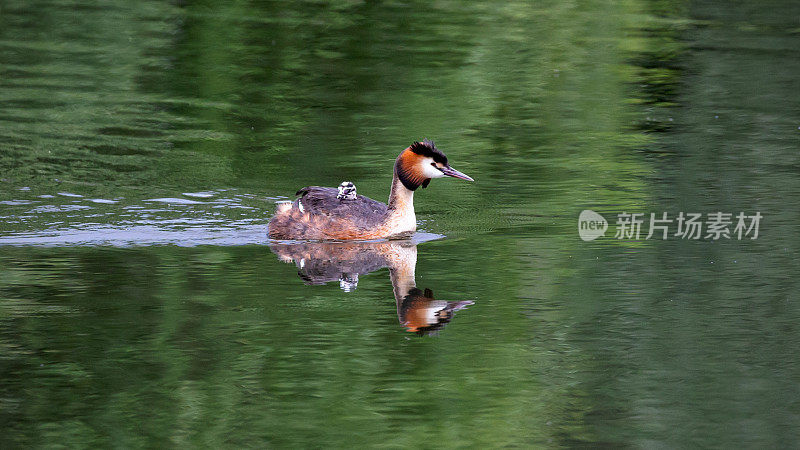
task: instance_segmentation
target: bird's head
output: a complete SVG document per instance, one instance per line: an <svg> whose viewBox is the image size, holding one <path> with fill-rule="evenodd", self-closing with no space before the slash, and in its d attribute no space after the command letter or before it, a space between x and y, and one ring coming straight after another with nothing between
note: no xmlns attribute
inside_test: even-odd
<svg viewBox="0 0 800 450"><path fill-rule="evenodd" d="M475 181L470 177L450 167L446 155L437 148L433 141L425 139L421 142L415 142L400 153L395 164L395 172L402 183L407 189L413 191L420 187L426 188L431 179L448 176L463 179L469 181Z"/></svg>

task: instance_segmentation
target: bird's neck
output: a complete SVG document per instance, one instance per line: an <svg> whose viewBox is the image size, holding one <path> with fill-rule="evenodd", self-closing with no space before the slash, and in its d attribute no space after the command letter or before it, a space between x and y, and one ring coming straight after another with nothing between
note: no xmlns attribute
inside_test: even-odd
<svg viewBox="0 0 800 450"><path fill-rule="evenodd" d="M413 196L414 192L405 187L399 178L396 172L394 172L388 204L388 208L391 210L397 210L410 209L413 215Z"/></svg>
<svg viewBox="0 0 800 450"><path fill-rule="evenodd" d="M416 219L414 210L413 199L414 192L405 187L398 177L396 170L394 174L388 204L387 222L390 224L394 234L413 232L416 230Z"/></svg>

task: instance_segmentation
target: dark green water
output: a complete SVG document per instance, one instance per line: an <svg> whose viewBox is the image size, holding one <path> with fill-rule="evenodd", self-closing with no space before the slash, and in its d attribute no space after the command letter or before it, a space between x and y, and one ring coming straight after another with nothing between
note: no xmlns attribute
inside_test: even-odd
<svg viewBox="0 0 800 450"><path fill-rule="evenodd" d="M800 446L800 288L798 284L800 165L800 6L795 2L634 1L620 2L297 2L31 1L3 0L0 11L0 447L226 447L502 447L787 448ZM266 239L266 224L277 202L302 186L354 180L361 194L386 201L394 156L422 137L433 138L455 166L477 181L435 180L415 196L420 232L411 242L315 246L279 246ZM758 239L614 239L616 214L623 212L761 213ZM577 217L584 208L601 212L612 225L605 237L587 243L578 238Z"/></svg>

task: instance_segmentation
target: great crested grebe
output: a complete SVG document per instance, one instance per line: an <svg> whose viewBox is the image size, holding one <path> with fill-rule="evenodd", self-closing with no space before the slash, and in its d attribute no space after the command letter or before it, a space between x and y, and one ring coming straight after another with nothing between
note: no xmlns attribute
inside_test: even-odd
<svg viewBox="0 0 800 450"><path fill-rule="evenodd" d="M428 139L421 142L415 142L400 153L395 162L388 205L357 194L353 184L345 180L338 188L328 188L316 186L304 187L297 192L299 198L293 202L280 203L268 226L270 238L279 239L336 240L376 239L407 236L416 231L416 220L413 203L413 192L420 187L426 188L431 179L448 176L473 181L470 177L450 167L446 156Z"/></svg>

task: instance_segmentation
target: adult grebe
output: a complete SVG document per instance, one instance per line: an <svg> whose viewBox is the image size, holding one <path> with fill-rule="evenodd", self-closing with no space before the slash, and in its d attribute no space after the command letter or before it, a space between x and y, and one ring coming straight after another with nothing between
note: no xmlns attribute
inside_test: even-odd
<svg viewBox="0 0 800 450"><path fill-rule="evenodd" d="M416 220L413 203L413 192L421 186L426 188L431 179L448 176L473 181L470 177L450 167L446 155L436 148L435 143L426 139L421 142L415 142L400 153L396 160L388 205L357 194L352 183L344 182L338 189L313 186L300 189L296 194L300 197L292 203L287 202L279 204L275 214L268 224L269 238L278 239L339 240L374 239L409 236L416 230Z"/></svg>

